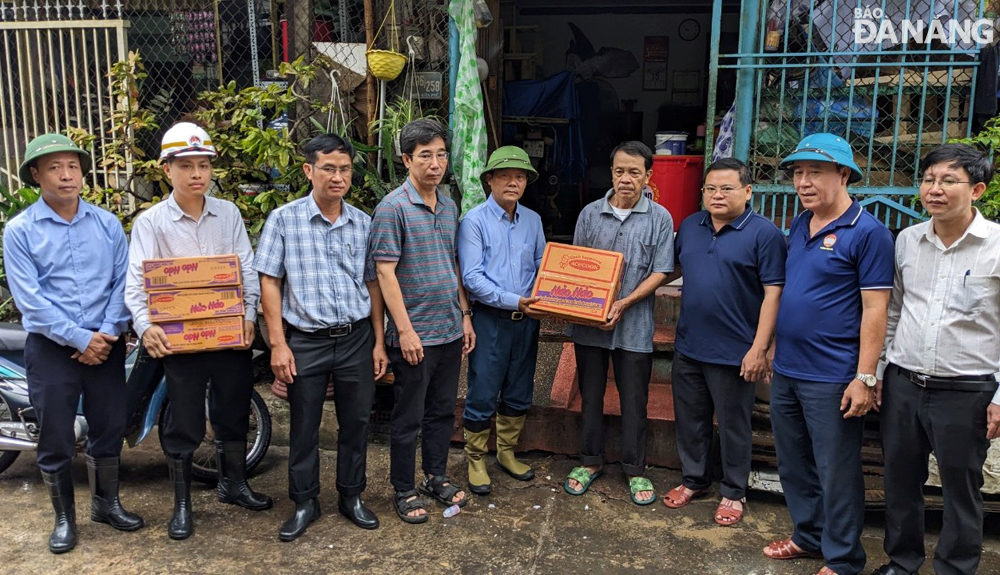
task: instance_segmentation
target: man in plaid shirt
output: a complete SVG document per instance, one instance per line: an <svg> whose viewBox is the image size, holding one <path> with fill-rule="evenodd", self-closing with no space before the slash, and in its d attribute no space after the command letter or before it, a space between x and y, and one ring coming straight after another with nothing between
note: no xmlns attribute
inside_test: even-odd
<svg viewBox="0 0 1000 575"><path fill-rule="evenodd" d="M328 382L332 376L339 429L337 470L338 510L360 528L375 529L379 524L377 517L363 505L360 496L366 486L366 458L368 425L374 399L375 381L385 373L388 361L384 345L383 301L371 262L365 255L371 221L368 215L343 201L350 188L354 149L350 143L331 133L311 139L304 147L306 162L303 169L313 186L311 194L273 211L266 222L254 266L261 274L262 303L271 345L271 366L277 380L287 384L290 406L289 495L296 509L278 531L281 541L295 540L320 516L318 434Z"/></svg>

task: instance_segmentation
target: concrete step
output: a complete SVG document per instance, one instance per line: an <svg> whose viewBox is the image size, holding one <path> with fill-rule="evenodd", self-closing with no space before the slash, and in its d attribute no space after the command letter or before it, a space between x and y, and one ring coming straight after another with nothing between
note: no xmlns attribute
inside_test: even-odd
<svg viewBox="0 0 1000 575"><path fill-rule="evenodd" d="M581 412L582 400L580 394L576 368L575 350L571 343L565 343L562 352L553 382L549 403L551 407L565 409L577 413ZM670 377L671 361L665 354L654 354L653 371L651 378L647 408L647 417L651 420L674 421L674 413ZM604 414L609 415L620 416L620 398L614 378L613 365L610 365L608 375L608 382L604 398Z"/></svg>

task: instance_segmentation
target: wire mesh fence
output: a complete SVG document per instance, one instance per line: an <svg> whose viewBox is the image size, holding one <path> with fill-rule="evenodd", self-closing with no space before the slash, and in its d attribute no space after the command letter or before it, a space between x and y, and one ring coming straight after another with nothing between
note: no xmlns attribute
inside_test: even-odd
<svg viewBox="0 0 1000 575"><path fill-rule="evenodd" d="M925 36L906 38L886 36L884 40L867 39L869 22L875 31L888 26L901 32L905 22L941 23L946 31L950 23L975 22L984 12L979 0L885 0L868 5L850 0L778 0L763 3L759 52L761 58L754 91L755 127L750 155L758 182L780 182L784 175L776 166L778 160L792 151L799 140L810 133L831 132L843 137L852 145L865 176L859 185L869 187L913 187L919 168L919 160L932 146L970 134L975 92L978 47L972 42L924 41Z"/></svg>
<svg viewBox="0 0 1000 575"><path fill-rule="evenodd" d="M400 77L385 83L388 111L445 115L447 111L448 25L445 0L87 0L0 0L0 186L11 191L21 186L16 173L25 144L37 134L77 127L94 136L94 153L100 155L109 136L109 121L114 105L109 76L113 66L131 51L141 54L145 76L136 86L135 105L150 112L161 130L146 130L135 134L135 145L149 158L157 155L159 133L174 122L189 118L199 105L199 94L231 82L238 88L288 83L278 71L281 63L301 56L308 62L321 55L322 72L307 88L310 101L331 104L324 124L359 141L368 141L368 122L378 117L377 85L368 79L367 48L395 48L411 58ZM280 130L297 111L287 110L264 120ZM108 174L96 169L90 184L106 185ZM375 27L386 21L377 37ZM300 140L306 133L290 135Z"/></svg>

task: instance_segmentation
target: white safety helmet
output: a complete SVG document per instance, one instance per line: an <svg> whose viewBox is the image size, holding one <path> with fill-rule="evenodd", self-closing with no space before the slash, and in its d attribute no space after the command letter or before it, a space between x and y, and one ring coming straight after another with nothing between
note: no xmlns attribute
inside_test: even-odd
<svg viewBox="0 0 1000 575"><path fill-rule="evenodd" d="M161 149L159 159L161 163L178 157L202 155L216 157L216 150L207 132L195 124L188 122L181 122L172 126L164 133L161 143Z"/></svg>

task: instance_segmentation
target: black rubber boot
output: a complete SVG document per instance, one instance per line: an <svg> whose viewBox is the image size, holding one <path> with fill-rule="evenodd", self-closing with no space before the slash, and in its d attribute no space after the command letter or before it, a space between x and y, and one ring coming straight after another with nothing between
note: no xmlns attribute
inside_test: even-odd
<svg viewBox="0 0 1000 575"><path fill-rule="evenodd" d="M118 530L125 531L134 531L143 527L144 523L142 518L125 510L122 505L119 498L119 472L120 458L114 457L97 459L87 454L86 459L92 498L91 503L91 520L95 522L106 523Z"/></svg>
<svg viewBox="0 0 1000 575"><path fill-rule="evenodd" d="M304 534L310 524L314 522L321 516L321 512L318 499L314 498L296 504L292 515L279 529L279 541L286 542L292 541Z"/></svg>
<svg viewBox="0 0 1000 575"><path fill-rule="evenodd" d="M194 528L191 509L191 501L190 490L192 478L191 467L192 463L191 456L181 459L168 458L170 477L173 484L175 495L175 504L172 518L168 528L168 534L171 539L180 540L188 538L193 534Z"/></svg>
<svg viewBox="0 0 1000 575"><path fill-rule="evenodd" d="M43 480L48 490L55 514L55 526L48 540L49 550L53 553L58 554L70 551L75 547L77 541L74 490L70 469L68 467L54 474L42 473Z"/></svg>
<svg viewBox="0 0 1000 575"><path fill-rule="evenodd" d="M271 508L273 504L271 497L252 491L246 479L246 443L237 441L229 442L215 441L219 478L217 486L219 502L234 504L250 510L259 511Z"/></svg>

